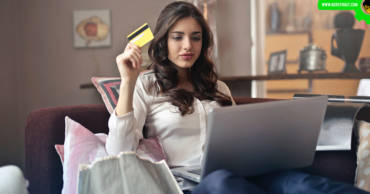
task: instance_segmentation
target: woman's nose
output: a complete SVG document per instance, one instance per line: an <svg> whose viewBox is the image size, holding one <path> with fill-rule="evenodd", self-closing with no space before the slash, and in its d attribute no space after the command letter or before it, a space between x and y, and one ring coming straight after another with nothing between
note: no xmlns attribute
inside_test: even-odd
<svg viewBox="0 0 370 194"><path fill-rule="evenodd" d="M183 48L187 50L190 50L192 47L192 43L190 38L184 38L183 44Z"/></svg>

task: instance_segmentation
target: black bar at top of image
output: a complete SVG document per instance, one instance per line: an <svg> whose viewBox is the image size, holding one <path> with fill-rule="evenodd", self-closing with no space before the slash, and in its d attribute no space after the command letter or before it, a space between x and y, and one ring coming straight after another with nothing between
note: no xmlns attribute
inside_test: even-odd
<svg viewBox="0 0 370 194"><path fill-rule="evenodd" d="M144 26L139 30L130 36L128 38L129 42L131 40L144 31L149 27L147 23L145 26Z"/></svg>

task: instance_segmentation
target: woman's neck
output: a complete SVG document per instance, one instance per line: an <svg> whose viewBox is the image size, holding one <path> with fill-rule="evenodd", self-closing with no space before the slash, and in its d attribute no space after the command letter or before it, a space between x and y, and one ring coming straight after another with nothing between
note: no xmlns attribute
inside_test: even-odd
<svg viewBox="0 0 370 194"><path fill-rule="evenodd" d="M189 80L189 73L190 69L186 68L182 68L176 67L177 71L177 74L179 83L186 82L190 81Z"/></svg>
<svg viewBox="0 0 370 194"><path fill-rule="evenodd" d="M189 70L187 69L178 69L178 86L176 87L184 89L191 92L195 90L194 89L191 82L189 80Z"/></svg>

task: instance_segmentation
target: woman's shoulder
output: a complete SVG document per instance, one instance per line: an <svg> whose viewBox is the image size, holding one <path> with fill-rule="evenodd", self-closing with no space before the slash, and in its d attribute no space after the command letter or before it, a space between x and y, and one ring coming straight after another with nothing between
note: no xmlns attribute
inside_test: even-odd
<svg viewBox="0 0 370 194"><path fill-rule="evenodd" d="M217 80L217 90L222 93L232 98L232 95L230 90L226 83L220 80ZM234 104L235 104L234 100L233 103Z"/></svg>
<svg viewBox="0 0 370 194"><path fill-rule="evenodd" d="M217 86L217 89L221 92L229 91L229 88L226 83L220 80L217 80L217 84L216 82Z"/></svg>
<svg viewBox="0 0 370 194"><path fill-rule="evenodd" d="M147 94L153 88L154 88L155 83L156 79L155 74L153 70L145 70L141 72L137 80L137 85L146 91Z"/></svg>
<svg viewBox="0 0 370 194"><path fill-rule="evenodd" d="M150 69L151 70L145 70L141 71L141 72L138 78L140 79L138 80L145 81L153 80L155 79L155 75L154 70Z"/></svg>

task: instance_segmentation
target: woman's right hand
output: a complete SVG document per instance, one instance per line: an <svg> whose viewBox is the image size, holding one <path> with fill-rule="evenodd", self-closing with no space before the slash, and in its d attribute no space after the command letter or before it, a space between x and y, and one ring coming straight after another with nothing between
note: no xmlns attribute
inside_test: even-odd
<svg viewBox="0 0 370 194"><path fill-rule="evenodd" d="M122 53L116 57L116 61L117 65L121 78L130 81L136 81L136 80L138 76L141 71L142 58L141 51L140 47L139 47L133 43L129 42L126 46L126 47L123 53Z"/></svg>

